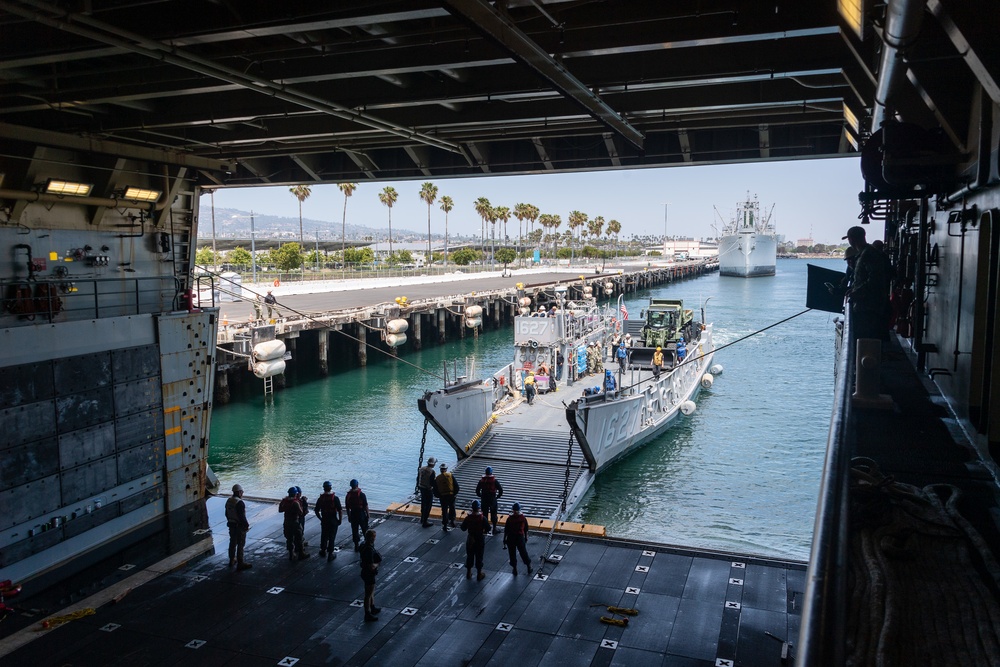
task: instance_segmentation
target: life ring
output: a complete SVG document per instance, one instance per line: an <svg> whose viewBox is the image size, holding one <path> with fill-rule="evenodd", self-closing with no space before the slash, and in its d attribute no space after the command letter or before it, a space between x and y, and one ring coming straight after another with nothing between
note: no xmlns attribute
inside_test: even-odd
<svg viewBox="0 0 1000 667"><path fill-rule="evenodd" d="M280 280L276 278L273 282L273 286L275 287L279 287L280 285Z"/></svg>

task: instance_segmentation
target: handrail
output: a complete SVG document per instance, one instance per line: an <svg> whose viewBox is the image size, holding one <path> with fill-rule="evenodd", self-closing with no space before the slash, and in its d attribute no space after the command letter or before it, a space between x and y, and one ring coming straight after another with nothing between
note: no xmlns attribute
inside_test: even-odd
<svg viewBox="0 0 1000 667"><path fill-rule="evenodd" d="M89 278L57 277L38 279L0 279L0 296L3 306L0 310L0 326L7 327L27 326L48 322L63 322L161 312L173 310L177 286L173 275L159 276L141 276L122 278Z"/></svg>
<svg viewBox="0 0 1000 667"><path fill-rule="evenodd" d="M814 527L813 540L807 573L796 664L821 667L843 665L845 658L846 588L849 463L854 442L851 408L851 389L854 378L855 349L848 313L845 317L836 377L834 400Z"/></svg>

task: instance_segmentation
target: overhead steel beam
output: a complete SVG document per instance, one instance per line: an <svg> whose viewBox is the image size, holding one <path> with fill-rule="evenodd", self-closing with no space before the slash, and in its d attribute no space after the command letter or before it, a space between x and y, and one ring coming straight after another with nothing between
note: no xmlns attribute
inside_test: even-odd
<svg viewBox="0 0 1000 667"><path fill-rule="evenodd" d="M928 0L927 5L958 52L963 58L994 104L1000 104L1000 72L997 68L998 64L994 56L992 63L987 64L984 59L989 52L982 44L970 44L965 32L958 25L946 8L943 0ZM986 7L973 9L971 4L965 11L979 11ZM986 25L996 26L986 17L982 17L987 20Z"/></svg>
<svg viewBox="0 0 1000 667"><path fill-rule="evenodd" d="M429 177L433 176L429 167L429 162L427 152L415 146L407 146L403 148L407 154L414 163L421 171L422 175Z"/></svg>
<svg viewBox="0 0 1000 667"><path fill-rule="evenodd" d="M770 143L769 126L766 124L760 124L758 128L758 132L760 152L761 158L770 158Z"/></svg>
<svg viewBox="0 0 1000 667"><path fill-rule="evenodd" d="M644 139L642 133L625 120L619 113L607 104L516 26L512 21L482 0L444 0L454 11L464 17L524 64L550 83L562 94L580 106L592 116L638 149L642 150Z"/></svg>
<svg viewBox="0 0 1000 667"><path fill-rule="evenodd" d="M607 151L612 163L616 167L620 167L622 163L619 157L617 147L614 141L614 135L611 133L603 133L603 138L605 145Z"/></svg>
<svg viewBox="0 0 1000 667"><path fill-rule="evenodd" d="M262 77L254 76L183 51L171 45L156 41L80 14L75 14L41 2L31 2L32 10L5 1L0 3L0 9L29 20L98 42L115 46L198 73L238 85L248 90L266 95L392 134L457 153L460 148L455 144L386 122L361 111L344 107L335 103Z"/></svg>
<svg viewBox="0 0 1000 667"><path fill-rule="evenodd" d="M677 134L684 162L690 163L692 159L690 140L687 129L680 129Z"/></svg>
<svg viewBox="0 0 1000 667"><path fill-rule="evenodd" d="M357 166L370 180L377 180L376 172L380 169L368 156L363 153L341 149Z"/></svg>
<svg viewBox="0 0 1000 667"><path fill-rule="evenodd" d="M43 145L100 154L106 154L146 161L188 166L198 169L221 171L232 171L232 164L225 160L200 157L177 151L136 146L115 141L84 137L0 122L0 138L30 142Z"/></svg>
<svg viewBox="0 0 1000 667"><path fill-rule="evenodd" d="M547 170L552 171L554 168L552 161L540 137L532 137L532 141L541 160Z"/></svg>
<svg viewBox="0 0 1000 667"><path fill-rule="evenodd" d="M289 156L292 161L293 161L315 181L321 181L322 179L318 172L307 160L300 156L295 154Z"/></svg>
<svg viewBox="0 0 1000 667"><path fill-rule="evenodd" d="M474 142L468 142L467 145L468 149L475 161L473 164L479 167L483 173L490 173L491 169L488 160L486 147L482 146L478 143Z"/></svg>

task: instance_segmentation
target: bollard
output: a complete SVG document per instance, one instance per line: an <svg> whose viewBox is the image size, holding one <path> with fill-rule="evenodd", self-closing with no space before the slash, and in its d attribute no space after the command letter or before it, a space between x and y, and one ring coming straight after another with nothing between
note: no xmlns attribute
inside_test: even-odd
<svg viewBox="0 0 1000 667"><path fill-rule="evenodd" d="M881 343L878 339L862 338L857 340L856 357L855 391L852 397L852 403L855 407L881 409L892 409L894 405L890 395L879 394L881 354Z"/></svg>

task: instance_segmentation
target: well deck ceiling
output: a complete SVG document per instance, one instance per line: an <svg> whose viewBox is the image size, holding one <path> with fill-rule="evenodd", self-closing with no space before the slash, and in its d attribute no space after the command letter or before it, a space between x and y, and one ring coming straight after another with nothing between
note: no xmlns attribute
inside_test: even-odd
<svg viewBox="0 0 1000 667"><path fill-rule="evenodd" d="M716 0L629 1L525 0L491 3L480 0L407 0L240 2L97 0L51 3L28 0L0 0L0 136L14 144L78 147L80 137L170 152L176 161L191 156L204 185L254 185L438 178L833 156L855 151L845 108L862 120L874 94L873 56L841 20L835 2ZM222 171L206 169L204 159L219 160Z"/></svg>

